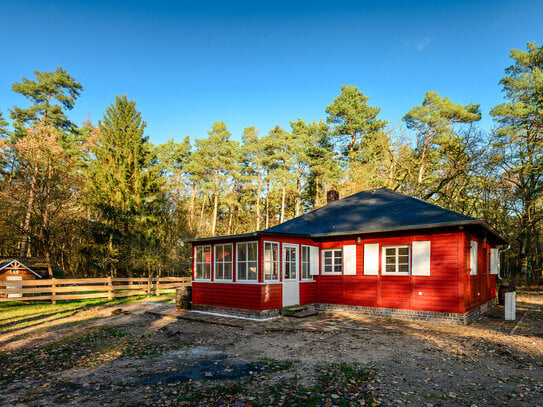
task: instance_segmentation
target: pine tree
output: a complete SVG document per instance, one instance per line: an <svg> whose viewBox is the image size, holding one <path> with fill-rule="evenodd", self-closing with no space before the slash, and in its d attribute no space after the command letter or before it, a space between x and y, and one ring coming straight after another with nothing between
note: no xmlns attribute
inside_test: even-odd
<svg viewBox="0 0 543 407"><path fill-rule="evenodd" d="M332 186L341 177L341 167L337 159L331 139L328 126L322 120L318 122L314 121L308 125L308 133L310 137L310 142L307 153L309 158L311 174L308 185L308 192L311 197L312 205L314 209L320 207L326 203L326 199L324 196L328 188Z"/></svg>
<svg viewBox="0 0 543 407"><path fill-rule="evenodd" d="M469 104L465 105L453 103L449 98L439 96L437 92L427 92L421 105L413 107L403 118L408 128L416 131L417 141L417 149L416 153L418 162L417 191L419 195L424 196L427 191L428 185L436 181L434 173L434 179L427 179L428 168L436 162L439 147L458 142L458 133L454 126L473 123L481 119L479 105Z"/></svg>
<svg viewBox="0 0 543 407"><path fill-rule="evenodd" d="M338 146L346 156L352 159L356 158L356 152L360 150L362 141L367 136L383 130L387 122L379 119L377 117L381 109L377 107L373 107L368 105L369 98L355 86L343 85L341 89L341 93L326 109L328 123L333 125L332 129L334 138Z"/></svg>
<svg viewBox="0 0 543 407"><path fill-rule="evenodd" d="M510 187L518 212L518 232L516 238L520 243L517 251L519 267L523 276L529 281L541 279L543 251L541 244L541 223L543 216L542 204L543 172L543 47L533 42L527 44L527 50L512 50L510 54L515 64L506 69L506 76L500 81L508 101L493 108L491 113L499 127L494 135L495 161L503 171L501 182Z"/></svg>
<svg viewBox="0 0 543 407"><path fill-rule="evenodd" d="M51 126L57 129L72 132L76 131L76 126L66 116L65 111L73 108L76 100L83 88L81 84L61 67L52 72L34 71L36 78L35 80L28 79L23 77L21 83L14 83L12 87L13 91L22 95L32 102L31 107L24 109L15 106L11 112L11 117L14 121L14 127L19 131L23 137L27 134L23 127L35 125L37 122L46 127Z"/></svg>
<svg viewBox="0 0 543 407"><path fill-rule="evenodd" d="M54 72L33 71L37 78L33 80L23 78L21 83L14 83L12 87L13 91L22 95L32 102L31 106L27 108L13 107L11 115L15 129L15 138L23 138L29 133L27 127L32 126L40 129L46 133L53 131L60 136L60 141L64 149L70 150L71 136L77 132L77 127L66 117L65 110L71 110L83 86L78 82L60 66ZM20 247L20 256L26 256L28 248L28 241L31 223L31 214L36 192L36 184L40 168L36 166L29 182L29 192L26 211L22 223L22 239ZM47 134L43 134L43 138L48 138Z"/></svg>
<svg viewBox="0 0 543 407"><path fill-rule="evenodd" d="M246 127L243 132L241 149L242 159L242 172L246 185L245 190L246 194L254 195L254 203L255 225L254 230L260 230L262 221L262 202L261 204L265 175L264 166L265 152L262 147L262 140L258 138L258 130L254 127Z"/></svg>
<svg viewBox="0 0 543 407"><path fill-rule="evenodd" d="M99 136L93 151L95 158L91 165L88 186L88 196L89 204L96 209L99 219L103 221L109 233L108 247L110 262L109 266L112 276L119 267L128 268L133 250L145 240L145 236L140 235L142 230L151 228L156 216L156 211L161 200L160 189L161 180L158 175L157 168L152 165L151 146L144 135L146 124L143 120L141 114L136 108L136 102L128 100L126 96L118 97L108 109L99 125Z"/></svg>
<svg viewBox="0 0 543 407"><path fill-rule="evenodd" d="M191 155L190 169L191 173L200 177L203 182L204 189L210 192L213 199L212 222L210 231L211 236L215 236L217 228L220 196L228 184L230 173L235 167L239 150L239 145L236 141L230 140L231 133L228 131L225 123L222 121L213 123L212 130L208 132L208 138L196 140L196 151Z"/></svg>
<svg viewBox="0 0 543 407"><path fill-rule="evenodd" d="M290 170L294 162L295 138L289 133L277 125L274 129L270 130L268 136L263 140L264 144L264 149L268 153L265 160L270 171L270 175L274 178L276 183L280 186L280 213L279 222L282 223L286 220L286 205L287 191L291 182L295 176Z"/></svg>

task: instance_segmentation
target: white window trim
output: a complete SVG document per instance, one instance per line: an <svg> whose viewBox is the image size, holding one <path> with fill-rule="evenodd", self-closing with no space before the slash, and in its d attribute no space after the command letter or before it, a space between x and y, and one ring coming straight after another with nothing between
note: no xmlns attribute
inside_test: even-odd
<svg viewBox="0 0 543 407"><path fill-rule="evenodd" d="M263 244L263 281L266 282L281 282L281 258L280 260L281 254L281 246L279 242L269 241L264 241ZM265 249L266 243L271 243L269 244L277 245L277 252L278 256L277 263L278 271L277 275L277 279L266 279L266 271L265 262L266 264L265 255ZM269 262L274 264L274 261Z"/></svg>
<svg viewBox="0 0 543 407"><path fill-rule="evenodd" d="M245 284L259 284L258 275L259 277L259 248L258 241L249 241L247 242L237 242L236 245L236 260L235 269L236 283L239 282ZM239 260L238 251L238 246L241 244L256 244L257 247L256 256L257 272L256 270L257 278L253 280L247 279L239 279L238 276L238 264ZM248 264L248 261L245 261L246 264ZM247 271L247 276L248 274L248 269Z"/></svg>
<svg viewBox="0 0 543 407"><path fill-rule="evenodd" d="M294 278L285 279L284 274L282 276L282 280L289 282L299 281L301 276L301 272L300 268L301 264L301 253L298 244L287 243L283 243L282 248L282 271L284 272L286 268L286 257L284 254L286 248L291 248L295 249L295 273L296 277ZM300 272L300 277L299 275Z"/></svg>
<svg viewBox="0 0 543 407"><path fill-rule="evenodd" d="M311 273L311 247L317 247L315 246L305 245L301 245L300 252L300 281L315 281L313 277L314 277ZM303 249L304 247L309 249L309 258L307 263L308 265L308 270L309 276L306 278L303 277Z"/></svg>
<svg viewBox="0 0 543 407"><path fill-rule="evenodd" d="M193 262L194 260L194 280L192 281L199 282L212 282L211 277L214 273L214 270L210 270L210 277L209 279L203 278L197 278L196 267L197 263L197 249L200 248L205 249L203 248L209 247L210 251L210 255L213 255L213 249L211 245L201 245L199 246L195 246L194 251L195 256L194 257ZM209 262L210 266L213 265L213 260L209 259L212 260ZM207 262L201 263L200 261L200 264L207 264Z"/></svg>
<svg viewBox="0 0 543 407"><path fill-rule="evenodd" d="M411 275L411 248L409 244L405 245L390 245L381 247L381 274L389 276L407 276ZM391 248L408 248L408 272L386 272L386 250ZM396 255L397 260L398 255Z"/></svg>
<svg viewBox="0 0 543 407"><path fill-rule="evenodd" d="M213 247L213 252L214 264L213 269L214 281L232 281L233 279L234 268L233 261L234 256L233 249L233 244L231 243L218 243L220 244L215 244ZM232 260L229 262L220 261L219 263L223 264L227 264L229 263L231 264L232 276L231 278L218 278L217 275L217 247L220 246L230 246L231 248L231 252ZM224 274L224 269L223 272Z"/></svg>
<svg viewBox="0 0 543 407"><path fill-rule="evenodd" d="M326 275L343 275L343 271L344 267L343 262L343 249L341 248L332 248L328 249L325 249L321 250L321 262L322 266L321 270L321 274ZM331 271L333 272L326 272L325 269L325 253L329 251L340 251L341 253L341 260L342 258L341 265L342 269L341 272ZM333 261L332 267L334 268L335 264ZM334 255L332 258L334 259Z"/></svg>

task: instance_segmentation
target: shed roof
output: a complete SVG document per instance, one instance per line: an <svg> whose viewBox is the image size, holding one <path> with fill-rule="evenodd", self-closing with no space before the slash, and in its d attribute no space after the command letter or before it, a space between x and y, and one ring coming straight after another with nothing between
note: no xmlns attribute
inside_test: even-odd
<svg viewBox="0 0 543 407"><path fill-rule="evenodd" d="M22 262L18 259L14 259L12 258L11 260L7 260L3 259L0 263L0 271L5 268L15 263L17 263L35 275L39 278L43 278L43 276Z"/></svg>

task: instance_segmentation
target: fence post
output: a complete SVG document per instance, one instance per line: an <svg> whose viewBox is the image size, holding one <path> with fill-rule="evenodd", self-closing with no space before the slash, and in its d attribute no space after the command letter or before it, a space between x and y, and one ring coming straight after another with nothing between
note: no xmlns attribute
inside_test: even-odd
<svg viewBox="0 0 543 407"><path fill-rule="evenodd" d="M150 276L148 276L147 283L147 296L148 298L151 294L152 288L152 277Z"/></svg>
<svg viewBox="0 0 543 407"><path fill-rule="evenodd" d="M108 300L112 300L114 296L113 290L112 277L110 276L107 281L108 289Z"/></svg>
<svg viewBox="0 0 543 407"><path fill-rule="evenodd" d="M160 296L160 279L158 276L156 279L156 296Z"/></svg>
<svg viewBox="0 0 543 407"><path fill-rule="evenodd" d="M56 305L56 280L57 279L53 278L51 280L51 300L53 305Z"/></svg>

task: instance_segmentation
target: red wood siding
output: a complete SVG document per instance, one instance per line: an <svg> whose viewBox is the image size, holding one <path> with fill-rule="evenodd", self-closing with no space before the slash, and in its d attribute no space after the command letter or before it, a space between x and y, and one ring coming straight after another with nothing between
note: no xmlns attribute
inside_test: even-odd
<svg viewBox="0 0 543 407"><path fill-rule="evenodd" d="M428 233L411 235L406 233L392 237L382 234L363 239L357 245L357 276L329 275L318 276L317 302L326 303L421 310L444 312L458 312L462 303L459 292L458 263L458 251L460 232L451 232L447 233ZM427 241L431 241L431 276L395 276L385 275L371 276L363 274L364 244L379 243L381 252L383 246L398 245L411 245L413 241ZM337 240L332 242L322 242L321 249L340 248L346 245L356 244L355 240ZM381 255L379 260L381 264Z"/></svg>
<svg viewBox="0 0 543 407"><path fill-rule="evenodd" d="M456 228L450 228L432 232L385 233L370 235L357 242L352 238L345 239L337 238L321 242L317 242L307 238L287 238L283 236L261 236L258 240L258 282L263 283L263 241L279 242L280 274L283 275L282 252L283 243L296 243L301 257L301 245L318 246L322 249L341 248L345 245L356 245L357 260L356 275L320 275L314 277L315 282L300 282L300 304L323 303L445 312L463 313L496 297L496 277L489 272L490 245L481 239ZM196 282L193 286L194 303L258 310L280 308L282 304L282 284L251 284ZM430 241L430 276L414 276L370 275L363 275L364 245L378 243L382 254L382 246L399 245L410 245L415 241ZM469 276L469 251L470 239L477 239L479 250L477 275ZM251 241L256 239L243 239Z"/></svg>
<svg viewBox="0 0 543 407"><path fill-rule="evenodd" d="M315 282L300 282L300 305L310 304L315 303L316 298L317 286Z"/></svg>
<svg viewBox="0 0 543 407"><path fill-rule="evenodd" d="M260 285L261 289L261 310L282 308L282 284L266 284L264 285Z"/></svg>
<svg viewBox="0 0 543 407"><path fill-rule="evenodd" d="M257 284L246 284L199 282L193 282L192 287L192 301L196 304L221 306L257 310L262 310L262 295L261 291L262 286Z"/></svg>
<svg viewBox="0 0 543 407"><path fill-rule="evenodd" d="M464 283L464 308L467 311L487 302L496 297L496 275L490 274L490 253L491 245L479 237L469 233L463 233L462 238L464 266L461 272ZM470 243L473 240L477 241L478 246L477 255L477 275L470 275Z"/></svg>

